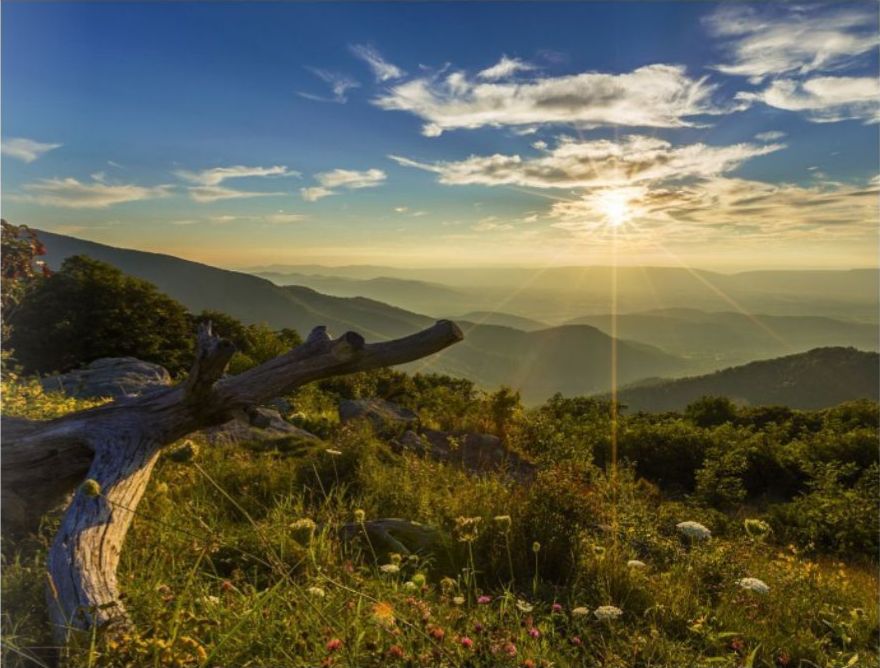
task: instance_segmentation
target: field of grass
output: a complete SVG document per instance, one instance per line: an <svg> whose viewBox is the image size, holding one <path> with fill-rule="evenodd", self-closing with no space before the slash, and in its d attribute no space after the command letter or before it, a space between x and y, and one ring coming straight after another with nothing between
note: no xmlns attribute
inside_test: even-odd
<svg viewBox="0 0 880 668"><path fill-rule="evenodd" d="M670 666L874 666L878 662L876 404L857 405L823 412L742 413L720 422L709 412L621 419L620 466L607 463L608 415L602 403L558 398L530 412L500 397L451 390L445 381L393 383L395 399L421 412L424 421L445 428L493 429L540 468L533 483L518 483L497 472L477 477L452 466L396 452L366 425L338 425L331 410L340 396L387 394L387 375L370 378L309 388L292 397L297 421L319 433L325 440L306 449L258 442L211 448L197 438L160 459L125 546L119 581L136 630L71 637L62 659L69 666L196 666L224 668L252 666ZM58 518L48 517L39 536L3 545L3 666L31 666L49 662L51 639L44 612L44 555ZM76 401L49 395L7 374L3 411L32 417L57 415L82 406ZM416 553L402 534L399 543L377 540L365 530L378 518L405 518L428 547ZM685 531L695 521L712 533Z"/></svg>

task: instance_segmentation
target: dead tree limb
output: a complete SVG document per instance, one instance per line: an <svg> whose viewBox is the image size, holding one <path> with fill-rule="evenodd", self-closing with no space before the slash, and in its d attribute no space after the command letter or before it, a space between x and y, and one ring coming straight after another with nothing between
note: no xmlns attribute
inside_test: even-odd
<svg viewBox="0 0 880 668"><path fill-rule="evenodd" d="M185 383L44 422L5 419L3 423L2 455L4 530L16 525L35 526L41 516L77 487L84 479L95 480L99 490L77 489L49 551L47 562L49 615L60 641L69 630L129 621L120 600L116 572L125 536L162 448L197 430L227 422L239 413L314 380L405 363L430 355L464 338L459 328L452 321L439 321L433 326L409 337L367 345L359 334L349 332L333 340L322 327L315 328L304 343L285 354L238 375L221 377L235 349L230 343L212 335L209 324L199 331L196 359Z"/></svg>

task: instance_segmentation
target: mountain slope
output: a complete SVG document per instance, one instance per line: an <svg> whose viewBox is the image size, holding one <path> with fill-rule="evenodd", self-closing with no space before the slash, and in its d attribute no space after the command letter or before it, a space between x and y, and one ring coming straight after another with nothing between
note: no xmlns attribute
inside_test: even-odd
<svg viewBox="0 0 880 668"><path fill-rule="evenodd" d="M473 311L463 315L450 318L458 322L462 321L482 325L495 325L514 328L526 331L532 331L550 328L549 324L540 321L525 317L508 313L496 311Z"/></svg>
<svg viewBox="0 0 880 668"><path fill-rule="evenodd" d="M817 348L804 353L755 362L722 370L708 375L665 381L622 389L619 393L619 400L631 410L656 411L679 410L700 397L708 395L728 397L738 403L749 405L763 405L780 404L794 408L811 409L831 406L850 400L864 398L878 400L878 392L880 355L874 352L864 352L851 348Z"/></svg>
<svg viewBox="0 0 880 668"><path fill-rule="evenodd" d="M878 350L878 330L876 325L812 316L789 316L749 315L733 312L707 312L694 309L677 308L622 314L617 317L617 333L619 337L641 341L677 355L683 355L706 367L717 368L719 363L734 364L804 351L823 346L852 346L862 350ZM572 320L570 324L588 324L608 333L612 332L611 315L588 315Z"/></svg>

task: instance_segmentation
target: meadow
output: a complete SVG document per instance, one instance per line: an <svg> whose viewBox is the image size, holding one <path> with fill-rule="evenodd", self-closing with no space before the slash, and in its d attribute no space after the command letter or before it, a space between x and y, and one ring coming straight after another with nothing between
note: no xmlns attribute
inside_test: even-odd
<svg viewBox="0 0 880 668"><path fill-rule="evenodd" d="M703 399L683 414L623 415L618 419L618 465L610 460L611 407L598 399L555 397L540 407L526 410L511 391L479 392L466 381L382 370L309 385L289 397L288 419L322 437L319 444L288 439L210 446L197 436L162 455L125 546L119 581L136 626L122 633L99 631L71 636L61 661L68 666L731 666L869 666L877 663L877 404L858 402L811 413L776 407L737 409L724 399ZM517 481L504 471L476 474L393 448L396 427L339 422L335 409L341 399L377 396L390 399L419 413L422 425L457 432L493 432L538 469L534 479ZM3 543L3 665L47 665L52 657L44 600L44 554L58 519L49 515L38 536ZM36 383L7 372L4 385L4 414L46 418L95 404L43 392ZM402 518L416 523L389 541L376 541L365 529L378 518Z"/></svg>

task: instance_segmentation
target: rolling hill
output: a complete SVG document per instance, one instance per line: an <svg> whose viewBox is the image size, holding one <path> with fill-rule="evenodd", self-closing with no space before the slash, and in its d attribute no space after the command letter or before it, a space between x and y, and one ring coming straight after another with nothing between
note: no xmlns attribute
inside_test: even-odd
<svg viewBox="0 0 880 668"><path fill-rule="evenodd" d="M815 316L790 316L750 315L733 312L707 312L695 309L679 308L621 314L617 318L617 335L622 338L637 340L658 347L672 354L686 357L704 370L714 370L721 364L736 364L799 352L826 346L850 346L869 351L878 350L878 330L877 325ZM572 320L569 324L589 324L610 335L612 329L610 315L589 315Z"/></svg>
<svg viewBox="0 0 880 668"><path fill-rule="evenodd" d="M641 384L635 387L623 388L619 393L619 400L631 411L662 411L681 410L688 404L703 396L725 396L742 405L785 405L793 408L812 409L833 406L845 401L863 398L877 400L880 383L880 355L874 352L864 352L851 348L834 347L815 349L804 353L750 363L701 376Z"/></svg>
<svg viewBox="0 0 880 668"><path fill-rule="evenodd" d="M374 341L405 335L431 324L434 319L371 299L330 296L302 286L278 286L265 279L160 254L123 249L42 231L37 232L47 247L49 265L56 269L67 256L82 254L112 264L126 273L149 281L193 311L212 309L224 311L246 322L265 322L275 328L292 327L304 333L320 323L337 333L353 328ZM462 322L465 341L409 368L467 377L488 390L504 383L521 390L526 401L539 402L557 391L569 394L584 394L604 391L609 387L611 338L590 325L573 325L528 332L509 327ZM653 347L621 340L618 344L620 382L631 382L645 377L678 375L688 369L683 360Z"/></svg>

